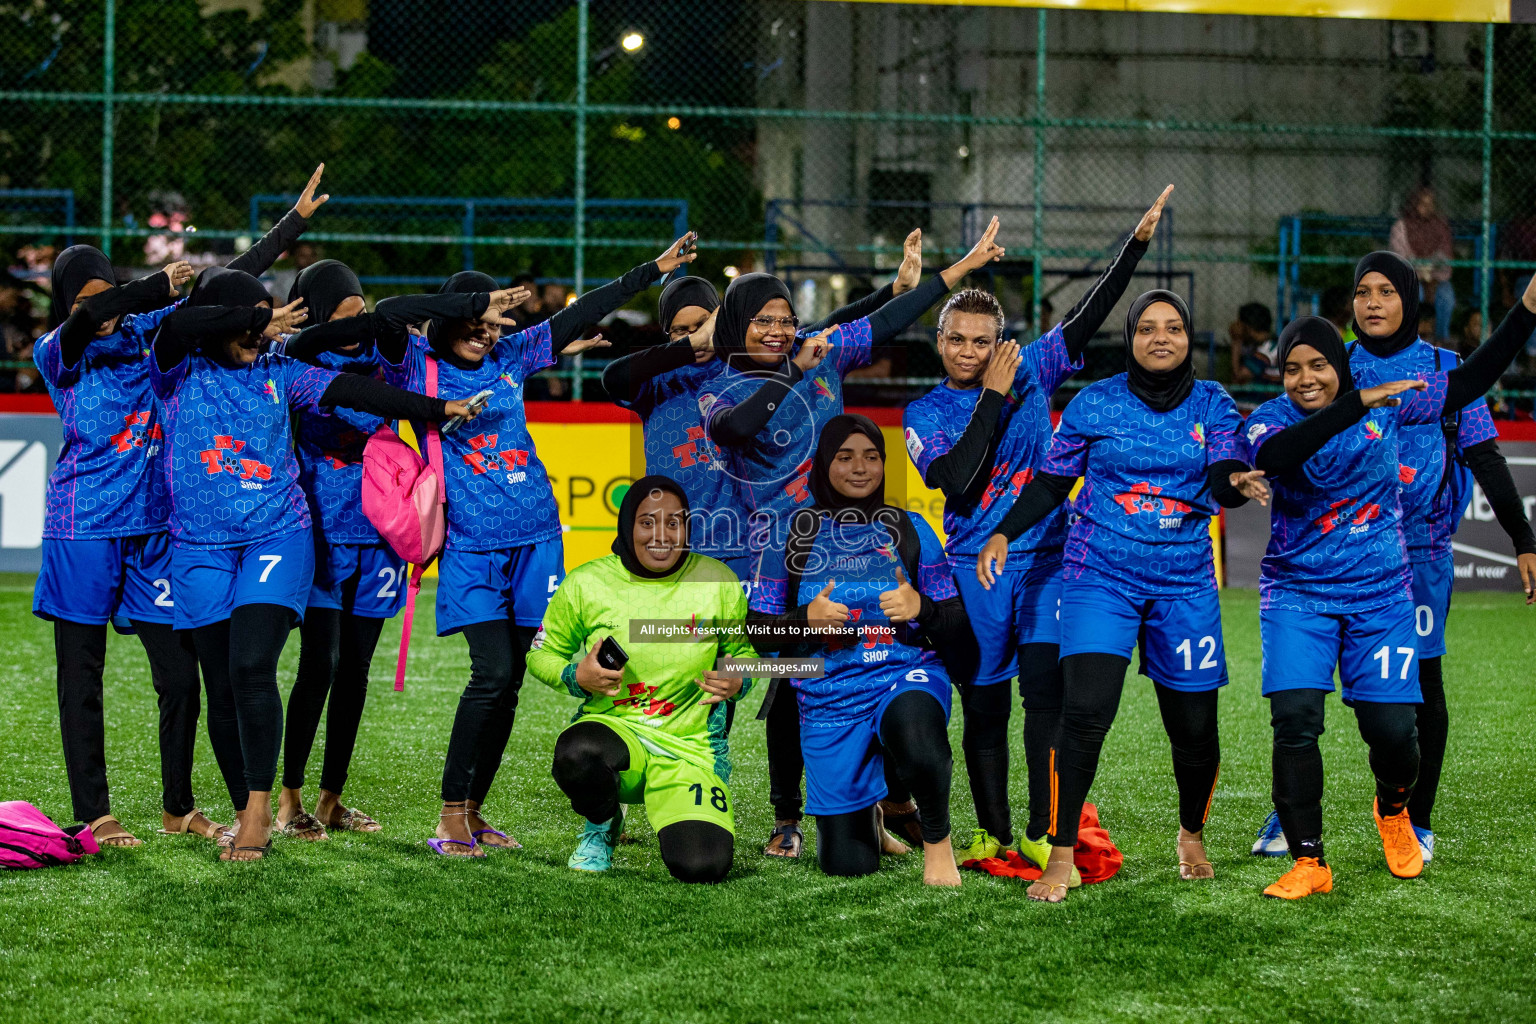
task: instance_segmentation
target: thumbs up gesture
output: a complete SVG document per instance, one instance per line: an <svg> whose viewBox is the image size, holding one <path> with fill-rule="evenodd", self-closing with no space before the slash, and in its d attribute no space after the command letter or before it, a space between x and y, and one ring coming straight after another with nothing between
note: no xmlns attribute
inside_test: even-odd
<svg viewBox="0 0 1536 1024"><path fill-rule="evenodd" d="M846 605L835 601L830 597L835 586L835 581L829 581L823 589L812 601L808 607L807 616L809 626L812 632L829 633L836 626L849 620L849 611Z"/></svg>
<svg viewBox="0 0 1536 1024"><path fill-rule="evenodd" d="M897 588L880 594L880 609L892 623L905 623L917 617L921 603L921 595L907 580L902 569L898 567L896 571Z"/></svg>

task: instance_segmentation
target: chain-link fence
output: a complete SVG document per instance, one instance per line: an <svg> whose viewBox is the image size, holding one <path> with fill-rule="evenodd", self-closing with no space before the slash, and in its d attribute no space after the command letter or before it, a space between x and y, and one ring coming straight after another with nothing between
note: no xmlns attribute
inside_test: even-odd
<svg viewBox="0 0 1536 1024"><path fill-rule="evenodd" d="M719 282L746 269L771 269L793 284L802 311L824 312L893 272L907 230L922 226L930 269L965 251L996 212L1009 256L990 276L1021 336L1068 309L1166 182L1178 187L1140 278L1190 296L1203 371L1225 381L1261 378L1263 345L1298 312L1338 313L1357 256L1398 238L1423 244L1444 215L1454 243L1427 308L1442 310L1431 331L1451 345L1487 332L1536 264L1536 26L1391 22L783 0L537 0L435 4L412 0L0 0L0 228L17 278L45 270L51 249L76 239L108 246L119 263L149 266L182 251L210 261L234 251L279 217L316 163L326 162L324 189L335 197L316 217L307 247L276 267L279 278L320 251L353 264L373 293L421 287L469 265L506 279L527 272L546 285L545 306L656 254L687 225L702 235L695 271ZM906 382L869 386L870 398L898 399L938 374L937 361L913 345L914 357L885 371ZM1118 323L1110 320L1095 365L1101 374L1118 368ZM591 366L561 393L591 396Z"/></svg>

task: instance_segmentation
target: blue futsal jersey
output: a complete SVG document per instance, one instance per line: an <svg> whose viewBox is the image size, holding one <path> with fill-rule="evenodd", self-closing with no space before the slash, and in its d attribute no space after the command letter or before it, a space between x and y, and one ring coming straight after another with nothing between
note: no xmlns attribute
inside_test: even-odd
<svg viewBox="0 0 1536 1024"><path fill-rule="evenodd" d="M44 537L51 539L100 539L163 532L169 513L162 454L164 439L162 416L150 384L149 338L174 305L154 312L121 317L115 333L91 340L79 362L72 369L64 366L56 329L40 338L34 345L34 358L61 419L64 443L47 485Z"/></svg>
<svg viewBox="0 0 1536 1024"><path fill-rule="evenodd" d="M1451 539L1464 509L1463 498L1470 493L1470 472L1464 465L1453 463L1450 478L1446 479L1447 443L1440 421L1402 425L1398 438L1399 476L1403 514L1402 526L1410 562L1436 561L1451 555ZM1458 362L1457 354L1417 339L1403 350L1388 357L1377 357L1358 344L1350 346L1349 359L1355 386L1360 389L1402 379L1426 379L1454 368ZM1479 400L1456 416L1456 445L1461 450L1497 437L1497 430L1485 402Z"/></svg>
<svg viewBox="0 0 1536 1024"><path fill-rule="evenodd" d="M170 531L178 543L213 548L234 548L308 528L311 522L294 449L292 414L318 411L318 402L337 373L271 353L261 354L253 363L239 368L227 368L193 352L168 371L161 372L152 357L150 379L165 413L166 463L171 499ZM180 599L196 601L195 594Z"/></svg>
<svg viewBox="0 0 1536 1024"><path fill-rule="evenodd" d="M882 612L879 595L897 588L896 572L901 566L900 554L889 529L881 523L840 524L823 517L795 595L788 595L784 548L777 543L764 551L749 605L753 611L775 615L811 602L829 582L836 584L830 598L849 607L850 620L839 627L847 632L815 654L825 656L825 675L819 679L795 680L805 723L829 725L861 720L871 715L882 695L905 678L927 679L927 674L944 671L935 653L897 640L897 629ZM933 530L919 515L906 514L919 540L919 572L914 587L935 602L957 596L954 583L942 546Z"/></svg>
<svg viewBox="0 0 1536 1024"><path fill-rule="evenodd" d="M1427 391L1404 393L1401 406L1369 409L1364 419L1335 436L1301 466L1272 478L1271 538L1260 568L1261 609L1275 608L1314 613L1337 614L1367 612L1411 597L1411 576L1402 529L1403 511L1399 476L1401 439L1407 424L1436 424L1444 404L1445 376L1431 374ZM1248 437L1255 451L1276 434L1309 415L1283 394L1260 406L1248 420Z"/></svg>
<svg viewBox="0 0 1536 1024"><path fill-rule="evenodd" d="M484 552L521 547L560 537L561 526L549 476L538 457L525 418L524 381L555 362L548 322L502 337L475 369L465 371L438 359L438 398L463 401L486 389L493 393L478 417L442 438L446 491L447 549ZM426 337L412 334L401 366L386 366L386 378L394 385L423 394L426 390L425 361L430 351Z"/></svg>
<svg viewBox="0 0 1536 1024"><path fill-rule="evenodd" d="M1192 596L1215 587L1209 520L1220 510L1208 486L1207 466L1226 460L1248 461L1248 449L1240 433L1241 421L1232 399L1218 383L1197 379L1184 403L1164 413L1154 412L1129 390L1125 373L1096 382L1080 392L1066 408L1040 472L1085 478L1071 509L1074 514L1064 551L1064 580L1074 580L1090 573L1122 585L1129 594L1144 598Z"/></svg>
<svg viewBox="0 0 1536 1024"><path fill-rule="evenodd" d="M700 421L698 398L703 386L726 370L723 360L713 359L701 365L691 365L672 370L647 380L633 397L620 396L614 401L639 415L643 429L646 473L666 475L681 485L688 497L689 507L701 515L690 535L692 550L718 557L744 554L745 524L725 523L710 515L718 510L740 510L743 506L736 477L728 470L720 450L706 437Z"/></svg>
<svg viewBox="0 0 1536 1024"><path fill-rule="evenodd" d="M329 544L368 545L381 543L380 535L362 511L361 500L364 449L370 436L388 421L353 409L333 407L299 414L297 446L301 481L319 535ZM367 352L320 352L315 360L325 369L381 376L376 350L369 346Z"/></svg>
<svg viewBox="0 0 1536 1024"><path fill-rule="evenodd" d="M1051 395L1061 383L1084 364L1070 359L1059 324L1021 351L1022 361L993 433L996 443L988 486L974 503L946 499L943 521L947 551L959 569L974 568L975 559L1044 459L1052 438ZM905 409L904 434L907 451L925 480L932 461L949 452L964 432L981 397L982 388L959 390L944 382ZM1058 560L1066 535L1066 511L1060 508L1010 543L1007 570L1024 571L1041 562Z"/></svg>
<svg viewBox="0 0 1536 1024"><path fill-rule="evenodd" d="M808 507L812 500L808 479L820 431L828 419L843 412L843 376L870 363L872 343L871 327L867 318L841 325L831 337L833 347L821 363L793 386L758 435L742 447L719 446L731 474L740 482L740 494L747 508L757 519L783 526L796 509ZM762 379L727 367L704 384L698 395L698 413L707 438L711 417L747 399L763 384Z"/></svg>

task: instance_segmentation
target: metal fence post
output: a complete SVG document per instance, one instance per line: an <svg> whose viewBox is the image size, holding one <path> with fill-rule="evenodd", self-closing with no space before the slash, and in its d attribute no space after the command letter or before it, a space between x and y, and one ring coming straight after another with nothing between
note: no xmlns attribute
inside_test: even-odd
<svg viewBox="0 0 1536 1024"><path fill-rule="evenodd" d="M574 178L573 273L575 294L580 295L584 285L585 205L586 195L586 129L588 70L588 24L589 0L577 0L577 45ZM579 353L575 358L575 372L572 395L574 401L581 401L583 397L583 359Z"/></svg>
<svg viewBox="0 0 1536 1024"><path fill-rule="evenodd" d="M1042 8L1037 11L1036 80L1034 139L1032 244L1033 251L1032 272L1032 300L1031 330L1037 334L1041 333L1041 320L1043 279L1041 253L1043 241L1043 227L1045 144L1043 123L1045 118L1046 88L1045 56L1046 52L1046 10Z"/></svg>
<svg viewBox="0 0 1536 1024"><path fill-rule="evenodd" d="M1480 297L1482 337L1485 341L1490 334L1489 312L1493 257L1492 250L1492 223L1491 188L1494 76L1494 24L1490 22L1485 26L1484 49L1481 210L1482 226Z"/></svg>
<svg viewBox="0 0 1536 1024"><path fill-rule="evenodd" d="M110 260L112 244L112 203L114 124L115 34L115 0L105 0L104 11L103 111L102 130L102 174L100 208L100 247Z"/></svg>

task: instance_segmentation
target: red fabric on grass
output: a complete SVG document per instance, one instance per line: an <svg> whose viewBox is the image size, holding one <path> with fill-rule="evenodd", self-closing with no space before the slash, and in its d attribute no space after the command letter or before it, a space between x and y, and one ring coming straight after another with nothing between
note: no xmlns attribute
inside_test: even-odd
<svg viewBox="0 0 1536 1024"><path fill-rule="evenodd" d="M1100 823L1096 807L1093 803L1085 803L1082 810L1077 843L1073 852L1074 862L1086 885L1106 880L1116 874L1123 862L1123 856ZM1013 850L1007 850L1003 857L966 862L963 866L999 877L1013 877L1032 881L1041 877L1042 871Z"/></svg>

